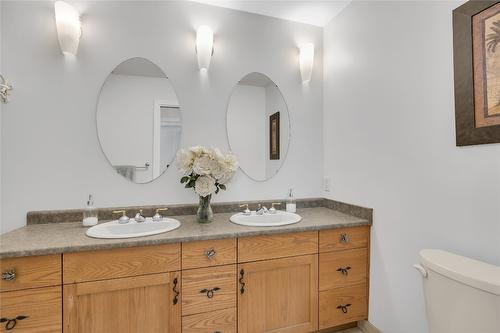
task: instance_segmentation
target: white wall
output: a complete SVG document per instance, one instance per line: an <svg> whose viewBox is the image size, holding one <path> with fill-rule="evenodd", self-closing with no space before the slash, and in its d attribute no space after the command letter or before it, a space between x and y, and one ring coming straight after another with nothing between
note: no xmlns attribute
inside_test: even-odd
<svg viewBox="0 0 500 333"><path fill-rule="evenodd" d="M324 174L332 179L332 191L324 195L343 201L375 208L371 257L370 320L385 333L427 333L420 275L411 268L417 260L418 251L423 248L440 248L500 265L500 144L459 148L455 147L451 11L462 3L445 1L427 2L353 2L324 29L325 56L324 111Z"/></svg>
<svg viewBox="0 0 500 333"><path fill-rule="evenodd" d="M232 151L237 154L240 165L245 172L253 178L260 180L266 178L266 130L266 92L264 87L245 85L240 84L233 90L228 107L227 119L228 139Z"/></svg>
<svg viewBox="0 0 500 333"><path fill-rule="evenodd" d="M278 175L268 182L254 182L239 171L227 191L219 194L214 201L254 200L285 197L289 187L294 187L297 197L315 197L319 195L322 181L322 30L318 27L189 2L75 2L83 15L83 32L77 57L69 60L60 54L54 21L53 2L2 1L1 25L3 73L15 83L15 100L4 108L2 123L2 232L24 226L26 212L31 210L77 208L83 205L89 193L94 193L98 206L118 206L196 202L196 196L179 185L179 174L173 167L153 183L142 185L132 183L119 175L109 166L98 144L95 121L95 112L99 89L112 69L118 64L131 57L145 57L159 66L171 80L181 105L184 125L181 146L186 147L199 144L218 147L225 151L229 150L225 128L225 115L229 97L235 83L249 72L263 72L280 86L290 110L293 136L287 161ZM208 75L203 75L198 71L194 46L196 28L202 24L209 24L215 31L215 49ZM298 65L298 46L307 42L315 43L317 52L312 83L307 87L302 86Z"/></svg>
<svg viewBox="0 0 500 333"><path fill-rule="evenodd" d="M132 75L110 74L102 88L97 105L98 111L96 116L98 135L104 153L113 166L125 165L144 166L146 162L152 166L147 169L136 169L135 182L144 183L153 180L153 142L155 101L161 101L173 106L178 105L178 100L170 82L167 78L136 76ZM159 169L161 173L167 167L163 165Z"/></svg>

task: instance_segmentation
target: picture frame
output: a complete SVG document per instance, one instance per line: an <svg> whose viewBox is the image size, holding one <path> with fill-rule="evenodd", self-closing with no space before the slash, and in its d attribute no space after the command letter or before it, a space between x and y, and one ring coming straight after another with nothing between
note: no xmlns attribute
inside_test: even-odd
<svg viewBox="0 0 500 333"><path fill-rule="evenodd" d="M279 111L269 116L269 130L270 128L269 142L270 160L280 160L280 113Z"/></svg>
<svg viewBox="0 0 500 333"><path fill-rule="evenodd" d="M500 59L500 43L495 39L500 37L500 15L500 1L486 0L470 0L453 11L453 38L454 72L456 146L477 145L481 144L500 143L500 95L496 96L500 91Z"/></svg>

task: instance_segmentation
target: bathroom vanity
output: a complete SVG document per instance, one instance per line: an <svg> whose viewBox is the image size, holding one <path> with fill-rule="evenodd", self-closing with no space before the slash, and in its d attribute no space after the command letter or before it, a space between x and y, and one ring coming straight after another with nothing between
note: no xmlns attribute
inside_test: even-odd
<svg viewBox="0 0 500 333"><path fill-rule="evenodd" d="M324 329L334 329L367 318L368 308L370 221L338 212L327 207L300 209L303 221L286 227L266 228L245 227L228 223L228 214L216 214L216 221L210 225L197 225L192 216L179 216L182 227L169 233L150 237L120 240L91 239L83 235L85 229L72 223L32 225L1 236L0 265L2 274L0 316L6 319L1 323L0 332L5 331L8 319L13 332L64 332L69 333L108 332L225 332L312 332Z"/></svg>

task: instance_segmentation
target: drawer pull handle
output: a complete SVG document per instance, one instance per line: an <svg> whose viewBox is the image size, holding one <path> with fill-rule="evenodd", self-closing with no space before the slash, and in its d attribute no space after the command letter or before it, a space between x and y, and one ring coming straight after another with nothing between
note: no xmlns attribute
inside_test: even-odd
<svg viewBox="0 0 500 333"><path fill-rule="evenodd" d="M0 323L6 323L5 326L5 330L12 330L16 325L18 320L23 320L29 317L27 316L21 315L14 318L4 318L6 317L0 318Z"/></svg>
<svg viewBox="0 0 500 333"><path fill-rule="evenodd" d="M341 267L337 269L337 272L339 272L344 275L346 276L348 275L348 271L352 268L349 266L345 267Z"/></svg>
<svg viewBox="0 0 500 333"><path fill-rule="evenodd" d="M341 233L340 236L340 242L343 243L349 243L350 241L349 237L347 233Z"/></svg>
<svg viewBox="0 0 500 333"><path fill-rule="evenodd" d="M15 280L16 276L16 272L15 269L9 269L1 274L1 279L5 281L11 281Z"/></svg>
<svg viewBox="0 0 500 333"><path fill-rule="evenodd" d="M210 260L214 259L214 258L216 255L217 254L215 250L212 248L213 249L206 250L205 253L206 257Z"/></svg>
<svg viewBox="0 0 500 333"><path fill-rule="evenodd" d="M239 280L240 286L240 294L243 294L245 291L244 273L244 269L241 269L240 272L240 276Z"/></svg>
<svg viewBox="0 0 500 333"><path fill-rule="evenodd" d="M341 309L342 312L346 314L348 311L348 307L352 306L350 305L352 304L342 304L338 306L337 305L337 309Z"/></svg>
<svg viewBox="0 0 500 333"><path fill-rule="evenodd" d="M204 289L200 290L200 293L202 293L206 294L207 298L211 299L212 297L213 299L214 293L214 292L220 290L220 288L219 287L215 287L211 289Z"/></svg>
<svg viewBox="0 0 500 333"><path fill-rule="evenodd" d="M173 286L172 290L174 293L173 303L175 306L178 302L178 298L180 293L177 286L178 284L178 280L176 276L173 281Z"/></svg>

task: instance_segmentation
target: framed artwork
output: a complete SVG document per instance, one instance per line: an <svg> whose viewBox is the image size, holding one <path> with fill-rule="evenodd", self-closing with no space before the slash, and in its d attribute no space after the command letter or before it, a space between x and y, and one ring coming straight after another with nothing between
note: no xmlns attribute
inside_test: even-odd
<svg viewBox="0 0 500 333"><path fill-rule="evenodd" d="M492 1L472 0L453 10L453 13L455 94L456 144L460 146L493 143L500 143L500 1Z"/></svg>
<svg viewBox="0 0 500 333"><path fill-rule="evenodd" d="M279 111L269 116L270 124L269 125L270 131L270 142L269 140L270 146L270 160L280 160L280 113Z"/></svg>

